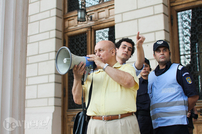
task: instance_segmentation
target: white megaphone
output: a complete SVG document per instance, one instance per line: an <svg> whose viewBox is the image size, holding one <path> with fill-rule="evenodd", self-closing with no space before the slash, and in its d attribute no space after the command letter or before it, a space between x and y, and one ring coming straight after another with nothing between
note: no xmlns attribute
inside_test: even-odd
<svg viewBox="0 0 202 134"><path fill-rule="evenodd" d="M81 61L82 62L86 64L86 70L83 81L85 81L89 72L90 72L92 68L93 70L95 67L95 63L92 61L88 61L87 58L89 57L81 56L77 56L71 53L69 49L68 48L64 46L65 47L61 47L58 51L56 57L56 68L59 74L60 73L62 75L66 74L68 71L74 67L74 65L78 65Z"/></svg>

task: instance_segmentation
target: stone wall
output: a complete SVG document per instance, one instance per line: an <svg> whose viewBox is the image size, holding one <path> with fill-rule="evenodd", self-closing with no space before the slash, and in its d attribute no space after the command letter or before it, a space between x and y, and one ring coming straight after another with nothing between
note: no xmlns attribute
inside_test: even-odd
<svg viewBox="0 0 202 134"><path fill-rule="evenodd" d="M161 39L169 41L169 34L168 13L168 0L119 0L115 0L115 22L116 40L118 40L124 37L128 37L132 39L135 43L136 39L136 35L139 30L140 34L145 36L146 38L145 42L143 45L144 50L145 54L145 57L149 59L152 69L156 68L157 63L153 57L153 43L157 40ZM129 59L128 63L132 63L137 60L136 59L136 53L134 53L134 55Z"/></svg>
<svg viewBox="0 0 202 134"><path fill-rule="evenodd" d="M63 0L29 0L29 6L28 29L27 57L26 87L26 91L25 118L26 123L25 126L25 134L37 133L38 134L50 134L61 133L61 86L61 76L57 72L55 66L55 58L57 50L63 45L63 37L62 33L63 27Z"/></svg>

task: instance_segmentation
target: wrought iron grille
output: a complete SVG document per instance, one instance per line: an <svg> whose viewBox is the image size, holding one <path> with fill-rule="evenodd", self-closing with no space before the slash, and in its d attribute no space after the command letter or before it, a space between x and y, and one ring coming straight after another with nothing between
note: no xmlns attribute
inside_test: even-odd
<svg viewBox="0 0 202 134"><path fill-rule="evenodd" d="M202 98L202 52L202 7L198 7L189 10L178 12L178 19L179 43L180 57L180 61L182 65L186 66L189 71L192 75L198 91L199 91L200 97L201 100Z"/></svg>
<svg viewBox="0 0 202 134"><path fill-rule="evenodd" d="M96 43L98 43L100 41L105 40L109 40L115 43L115 30L114 26L111 27L99 30L96 30Z"/></svg>
<svg viewBox="0 0 202 134"><path fill-rule="evenodd" d="M69 44L68 48L70 49L71 53L72 53L79 56L86 56L87 54L87 34L85 33L81 34L74 36L70 36L69 39L68 45ZM78 105L74 103L73 99L72 90L73 82L74 78L73 77L73 73L71 69L68 73L68 109L72 109L81 108L81 105Z"/></svg>
<svg viewBox="0 0 202 134"><path fill-rule="evenodd" d="M68 0L68 5L67 3L68 7L68 12L75 11L73 10L78 10L79 8L79 0Z"/></svg>
<svg viewBox="0 0 202 134"><path fill-rule="evenodd" d="M81 8L81 0L68 0L68 12L74 11L75 10L79 10L77 9ZM97 4L109 1L112 1L110 0L85 0L86 2L86 7L91 7L89 6L97 5Z"/></svg>

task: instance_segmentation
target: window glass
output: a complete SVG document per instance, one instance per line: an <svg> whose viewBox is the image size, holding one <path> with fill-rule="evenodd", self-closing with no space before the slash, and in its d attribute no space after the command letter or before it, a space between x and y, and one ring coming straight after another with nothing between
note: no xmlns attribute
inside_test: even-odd
<svg viewBox="0 0 202 134"><path fill-rule="evenodd" d="M115 43L115 31L114 26L112 27L106 28L104 29L96 30L96 43L98 43L100 41L105 40L109 40Z"/></svg>
<svg viewBox="0 0 202 134"><path fill-rule="evenodd" d="M79 10L77 9L81 8L81 0L68 0L68 12L74 11L75 10ZM85 0L86 2L86 7L90 7L91 6L96 5L103 2L112 1L110 0L102 0L104 1L100 0Z"/></svg>
<svg viewBox="0 0 202 134"><path fill-rule="evenodd" d="M200 99L202 99L202 74L202 23L201 25L202 19L202 7L196 7L198 8L188 9L190 10L181 11L177 13L178 19L178 30L179 42L180 60L181 64L187 67L187 68L192 75L200 95Z"/></svg>

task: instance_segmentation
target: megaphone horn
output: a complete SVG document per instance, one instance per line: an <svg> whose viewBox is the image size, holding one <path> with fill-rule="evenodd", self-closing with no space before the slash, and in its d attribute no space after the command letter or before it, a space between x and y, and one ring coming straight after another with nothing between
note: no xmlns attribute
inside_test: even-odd
<svg viewBox="0 0 202 134"><path fill-rule="evenodd" d="M74 67L74 65L78 65L81 61L82 62L86 64L86 67L92 68L92 70L95 64L93 61L88 61L87 59L88 57L83 56L79 56L72 54L68 48L64 46L65 47L61 47L58 51L56 57L56 68L58 72L59 73L63 75L67 73L68 71Z"/></svg>

